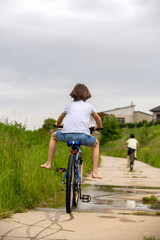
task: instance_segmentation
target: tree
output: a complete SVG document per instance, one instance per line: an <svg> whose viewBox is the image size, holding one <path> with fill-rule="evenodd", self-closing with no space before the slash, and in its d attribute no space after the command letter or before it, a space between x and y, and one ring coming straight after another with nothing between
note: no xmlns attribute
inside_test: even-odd
<svg viewBox="0 0 160 240"><path fill-rule="evenodd" d="M106 142L111 140L115 140L121 137L121 133L120 124L117 119L116 119L114 115L110 115L106 117L103 121L103 130L101 131L100 144L102 145L106 143Z"/></svg>
<svg viewBox="0 0 160 240"><path fill-rule="evenodd" d="M54 124L56 123L56 120L51 118L47 118L49 119L45 119L44 122L43 126L41 127L43 128L48 131L49 131L54 128Z"/></svg>

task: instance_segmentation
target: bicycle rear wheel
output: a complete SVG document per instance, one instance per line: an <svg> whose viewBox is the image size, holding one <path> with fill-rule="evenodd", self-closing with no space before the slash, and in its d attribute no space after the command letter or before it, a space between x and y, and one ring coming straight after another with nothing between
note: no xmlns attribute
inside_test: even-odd
<svg viewBox="0 0 160 240"><path fill-rule="evenodd" d="M134 152L131 152L130 155L130 171L134 170L133 169L134 161Z"/></svg>
<svg viewBox="0 0 160 240"><path fill-rule="evenodd" d="M68 172L66 178L67 176L66 181L66 209L67 213L71 213L73 205L74 193L74 183L75 169L75 165L74 167L75 161L75 156L76 155L72 154L69 156L68 167Z"/></svg>

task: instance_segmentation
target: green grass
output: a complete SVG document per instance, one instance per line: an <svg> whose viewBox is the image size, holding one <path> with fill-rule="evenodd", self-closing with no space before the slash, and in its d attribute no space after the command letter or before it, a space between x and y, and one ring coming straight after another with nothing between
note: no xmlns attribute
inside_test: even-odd
<svg viewBox="0 0 160 240"><path fill-rule="evenodd" d="M140 211L131 213L126 213L122 212L124 213L120 213L118 214L127 215L131 215L144 216L160 216L160 212L153 212L143 211Z"/></svg>
<svg viewBox="0 0 160 240"><path fill-rule="evenodd" d="M143 197L142 199L144 204L145 203L156 203L157 201L157 197L154 195L149 196L151 197Z"/></svg>
<svg viewBox="0 0 160 240"><path fill-rule="evenodd" d="M143 240L160 240L160 239L158 239L153 236L148 236L150 237L144 237Z"/></svg>
<svg viewBox="0 0 160 240"><path fill-rule="evenodd" d="M67 167L68 159L70 152L70 150L65 143L58 143L55 155L53 161L52 169L48 170L40 168L40 165L47 161L48 148L50 137L46 131L41 129L37 131L26 131L24 127L20 124L14 123L16 124L5 125L0 122L0 218L8 216L14 212L22 212L26 209L32 208L40 205L44 205L46 206L52 204L52 207L56 207L56 204L59 204L60 200L57 200L57 195L61 200L61 195L56 194L61 192L62 182L63 174L55 172L57 167ZM82 148L84 151L84 174L86 174L92 169L91 152L91 148Z"/></svg>
<svg viewBox="0 0 160 240"><path fill-rule="evenodd" d="M101 154L109 156L112 156L126 158L127 156L127 148L125 148L125 144L127 140L132 132L134 133L136 138L139 142L140 143L140 147L137 151L138 159L139 160L151 165L152 166L160 168L160 124L149 127L145 127L130 129L127 128L123 129L122 134L122 138L115 141L111 141L106 143L105 145L101 146Z"/></svg>

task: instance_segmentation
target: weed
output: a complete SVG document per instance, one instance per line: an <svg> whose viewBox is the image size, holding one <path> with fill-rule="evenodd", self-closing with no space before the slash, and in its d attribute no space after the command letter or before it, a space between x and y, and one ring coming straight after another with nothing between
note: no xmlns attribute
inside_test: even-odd
<svg viewBox="0 0 160 240"><path fill-rule="evenodd" d="M147 212L141 211L137 211L139 212L129 213L125 213L123 212L118 214L127 215L131 215L144 216L159 216L160 214L160 212L149 212L145 211Z"/></svg>
<svg viewBox="0 0 160 240"><path fill-rule="evenodd" d="M70 150L65 143L58 143L55 155L54 156L52 169L48 171L39 167L47 160L48 150L48 146L50 137L46 130L42 129L35 131L28 131L22 126L16 123L7 125L0 123L0 194L0 218L8 216L14 212L20 212L38 206L43 202L54 207L62 201L57 200L58 196L57 193L61 192L62 175L57 173L55 169L58 167L67 167L68 159L70 152ZM86 147L84 153L85 164L84 165L84 174L86 174L92 169L91 154L91 148ZM64 197L60 195L60 199Z"/></svg>
<svg viewBox="0 0 160 240"><path fill-rule="evenodd" d="M157 197L154 195L149 196L151 197L143 197L142 199L144 204L145 203L153 203L157 202Z"/></svg>
<svg viewBox="0 0 160 240"><path fill-rule="evenodd" d="M155 236L150 236L148 237L144 237L143 240L160 240L154 237Z"/></svg>
<svg viewBox="0 0 160 240"><path fill-rule="evenodd" d="M146 216L159 216L160 214L160 212L153 212L141 211L137 211L139 212L134 212L133 215Z"/></svg>

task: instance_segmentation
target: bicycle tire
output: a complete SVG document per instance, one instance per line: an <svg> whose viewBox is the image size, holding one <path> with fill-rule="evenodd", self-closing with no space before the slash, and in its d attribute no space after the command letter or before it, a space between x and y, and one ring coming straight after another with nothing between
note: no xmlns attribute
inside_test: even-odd
<svg viewBox="0 0 160 240"><path fill-rule="evenodd" d="M69 156L68 167L68 172L66 178L66 211L67 213L71 213L73 205L74 199L74 180L75 170L74 166L75 160L75 156L76 155L72 154Z"/></svg>
<svg viewBox="0 0 160 240"><path fill-rule="evenodd" d="M80 185L79 183L79 187L77 183L78 178L76 179L74 179L74 183L73 196L73 206L76 207L77 207L79 198L80 190Z"/></svg>
<svg viewBox="0 0 160 240"><path fill-rule="evenodd" d="M78 182L78 175L76 174L75 173L74 186L74 191L73 204L76 208L77 207L79 199L79 197L81 193L81 184L82 180L83 168L83 161L82 159L83 153L80 149L79 152L78 160L79 164L79 183Z"/></svg>
<svg viewBox="0 0 160 240"><path fill-rule="evenodd" d="M131 153L130 154L130 171L134 170L133 169L134 161L134 152L133 152Z"/></svg>
<svg viewBox="0 0 160 240"><path fill-rule="evenodd" d="M80 149L79 152L78 158L79 166L79 171L80 183L84 182L83 181L83 153Z"/></svg>

